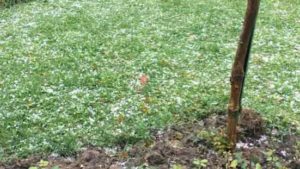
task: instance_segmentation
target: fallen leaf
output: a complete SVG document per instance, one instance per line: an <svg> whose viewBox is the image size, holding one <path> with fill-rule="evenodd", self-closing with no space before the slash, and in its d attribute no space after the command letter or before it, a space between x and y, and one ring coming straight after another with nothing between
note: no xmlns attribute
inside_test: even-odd
<svg viewBox="0 0 300 169"><path fill-rule="evenodd" d="M148 83L149 79L150 78L146 75L144 74L138 79L140 80L140 84L143 86L144 86Z"/></svg>

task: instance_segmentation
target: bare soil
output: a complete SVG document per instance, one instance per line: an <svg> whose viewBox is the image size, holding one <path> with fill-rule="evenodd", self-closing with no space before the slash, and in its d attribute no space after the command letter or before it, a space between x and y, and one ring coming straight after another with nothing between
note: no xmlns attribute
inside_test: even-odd
<svg viewBox="0 0 300 169"><path fill-rule="evenodd" d="M294 169L300 169L300 136L293 133L283 133L274 128L268 128L258 113L251 110L244 109L240 119L239 132L240 137L235 154L229 153L224 130L226 127L226 116L223 112L212 115L204 119L169 127L163 130L153 131L153 140L143 141L131 146L118 146L114 148L103 148L93 147L85 148L78 152L76 156L70 157L62 157L56 154L49 155L48 157L34 156L24 159L17 159L10 163L0 163L0 169L27 169L32 166L39 166L42 159L50 163L45 168L50 169L55 166L60 169L112 169L135 168L157 168L161 169L176 168L186 169L193 168L201 168L200 165L207 169L230 168L234 160L238 161L237 168L255 168L256 165L260 164L262 168L270 169L284 167Z"/></svg>

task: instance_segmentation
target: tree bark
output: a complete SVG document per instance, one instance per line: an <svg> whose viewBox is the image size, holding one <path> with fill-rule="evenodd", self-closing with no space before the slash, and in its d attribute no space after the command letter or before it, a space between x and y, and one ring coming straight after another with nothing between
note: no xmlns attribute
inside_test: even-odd
<svg viewBox="0 0 300 169"><path fill-rule="evenodd" d="M248 65L248 62L251 49L252 40L254 32L256 20L259 9L260 0L248 0L248 3L246 13L244 20L243 28L238 46L235 58L232 69L230 81L231 83L231 91L228 109L227 132L231 150L234 151L235 149L237 138L237 128L239 115L242 109L241 102L243 91L245 77Z"/></svg>

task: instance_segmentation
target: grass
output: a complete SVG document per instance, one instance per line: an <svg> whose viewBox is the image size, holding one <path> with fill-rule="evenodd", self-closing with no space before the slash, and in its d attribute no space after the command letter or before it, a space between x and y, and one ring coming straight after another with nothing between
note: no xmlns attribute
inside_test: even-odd
<svg viewBox="0 0 300 169"><path fill-rule="evenodd" d="M0 8L3 7L10 7L19 3L28 2L31 0L0 0Z"/></svg>
<svg viewBox="0 0 300 169"><path fill-rule="evenodd" d="M37 1L17 5L8 9L0 9L0 142L0 159L5 160L17 157L23 157L35 153L46 153L53 152L69 155L79 148L86 145L108 146L125 141L129 143L149 137L149 129L158 128L183 120L199 118L211 110L227 108L230 70L235 52L246 5L245 1L217 0L212 1L184 0L92 0L86 1L50 0L45 2ZM273 125L285 131L291 124L300 129L300 76L299 61L300 45L299 11L300 0L269 0L262 2L253 45L252 55L245 92L244 106L257 110ZM138 79L143 73L150 77L149 82L142 90Z"/></svg>

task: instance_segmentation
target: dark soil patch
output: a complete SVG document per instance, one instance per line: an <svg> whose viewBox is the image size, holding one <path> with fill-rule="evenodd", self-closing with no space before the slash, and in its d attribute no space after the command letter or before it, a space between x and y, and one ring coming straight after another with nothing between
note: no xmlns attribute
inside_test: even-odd
<svg viewBox="0 0 300 169"><path fill-rule="evenodd" d="M241 123L239 127L240 137L237 146L237 150L235 154L229 153L228 148L227 141L225 137L226 117L224 113L212 115L202 120L169 127L162 131L157 131L153 133L153 140L140 142L125 150L120 148L113 149L95 148L87 148L82 150L74 157L63 157L53 154L46 158L36 157L32 157L20 160L16 160L10 164L0 164L0 169L27 169L31 166L37 166L41 165L39 160L43 159L49 162L45 168L51 168L56 166L60 169L107 169L138 168L157 168L161 169L176 168L180 169L197 168L201 168L200 165L209 169L227 168L237 162L237 168L254 168L260 165L262 169L277 168L283 167L295 169L300 169L300 136L292 133L286 134L281 133L275 129L265 128L265 125L258 113L250 110L244 110L241 116Z"/></svg>

